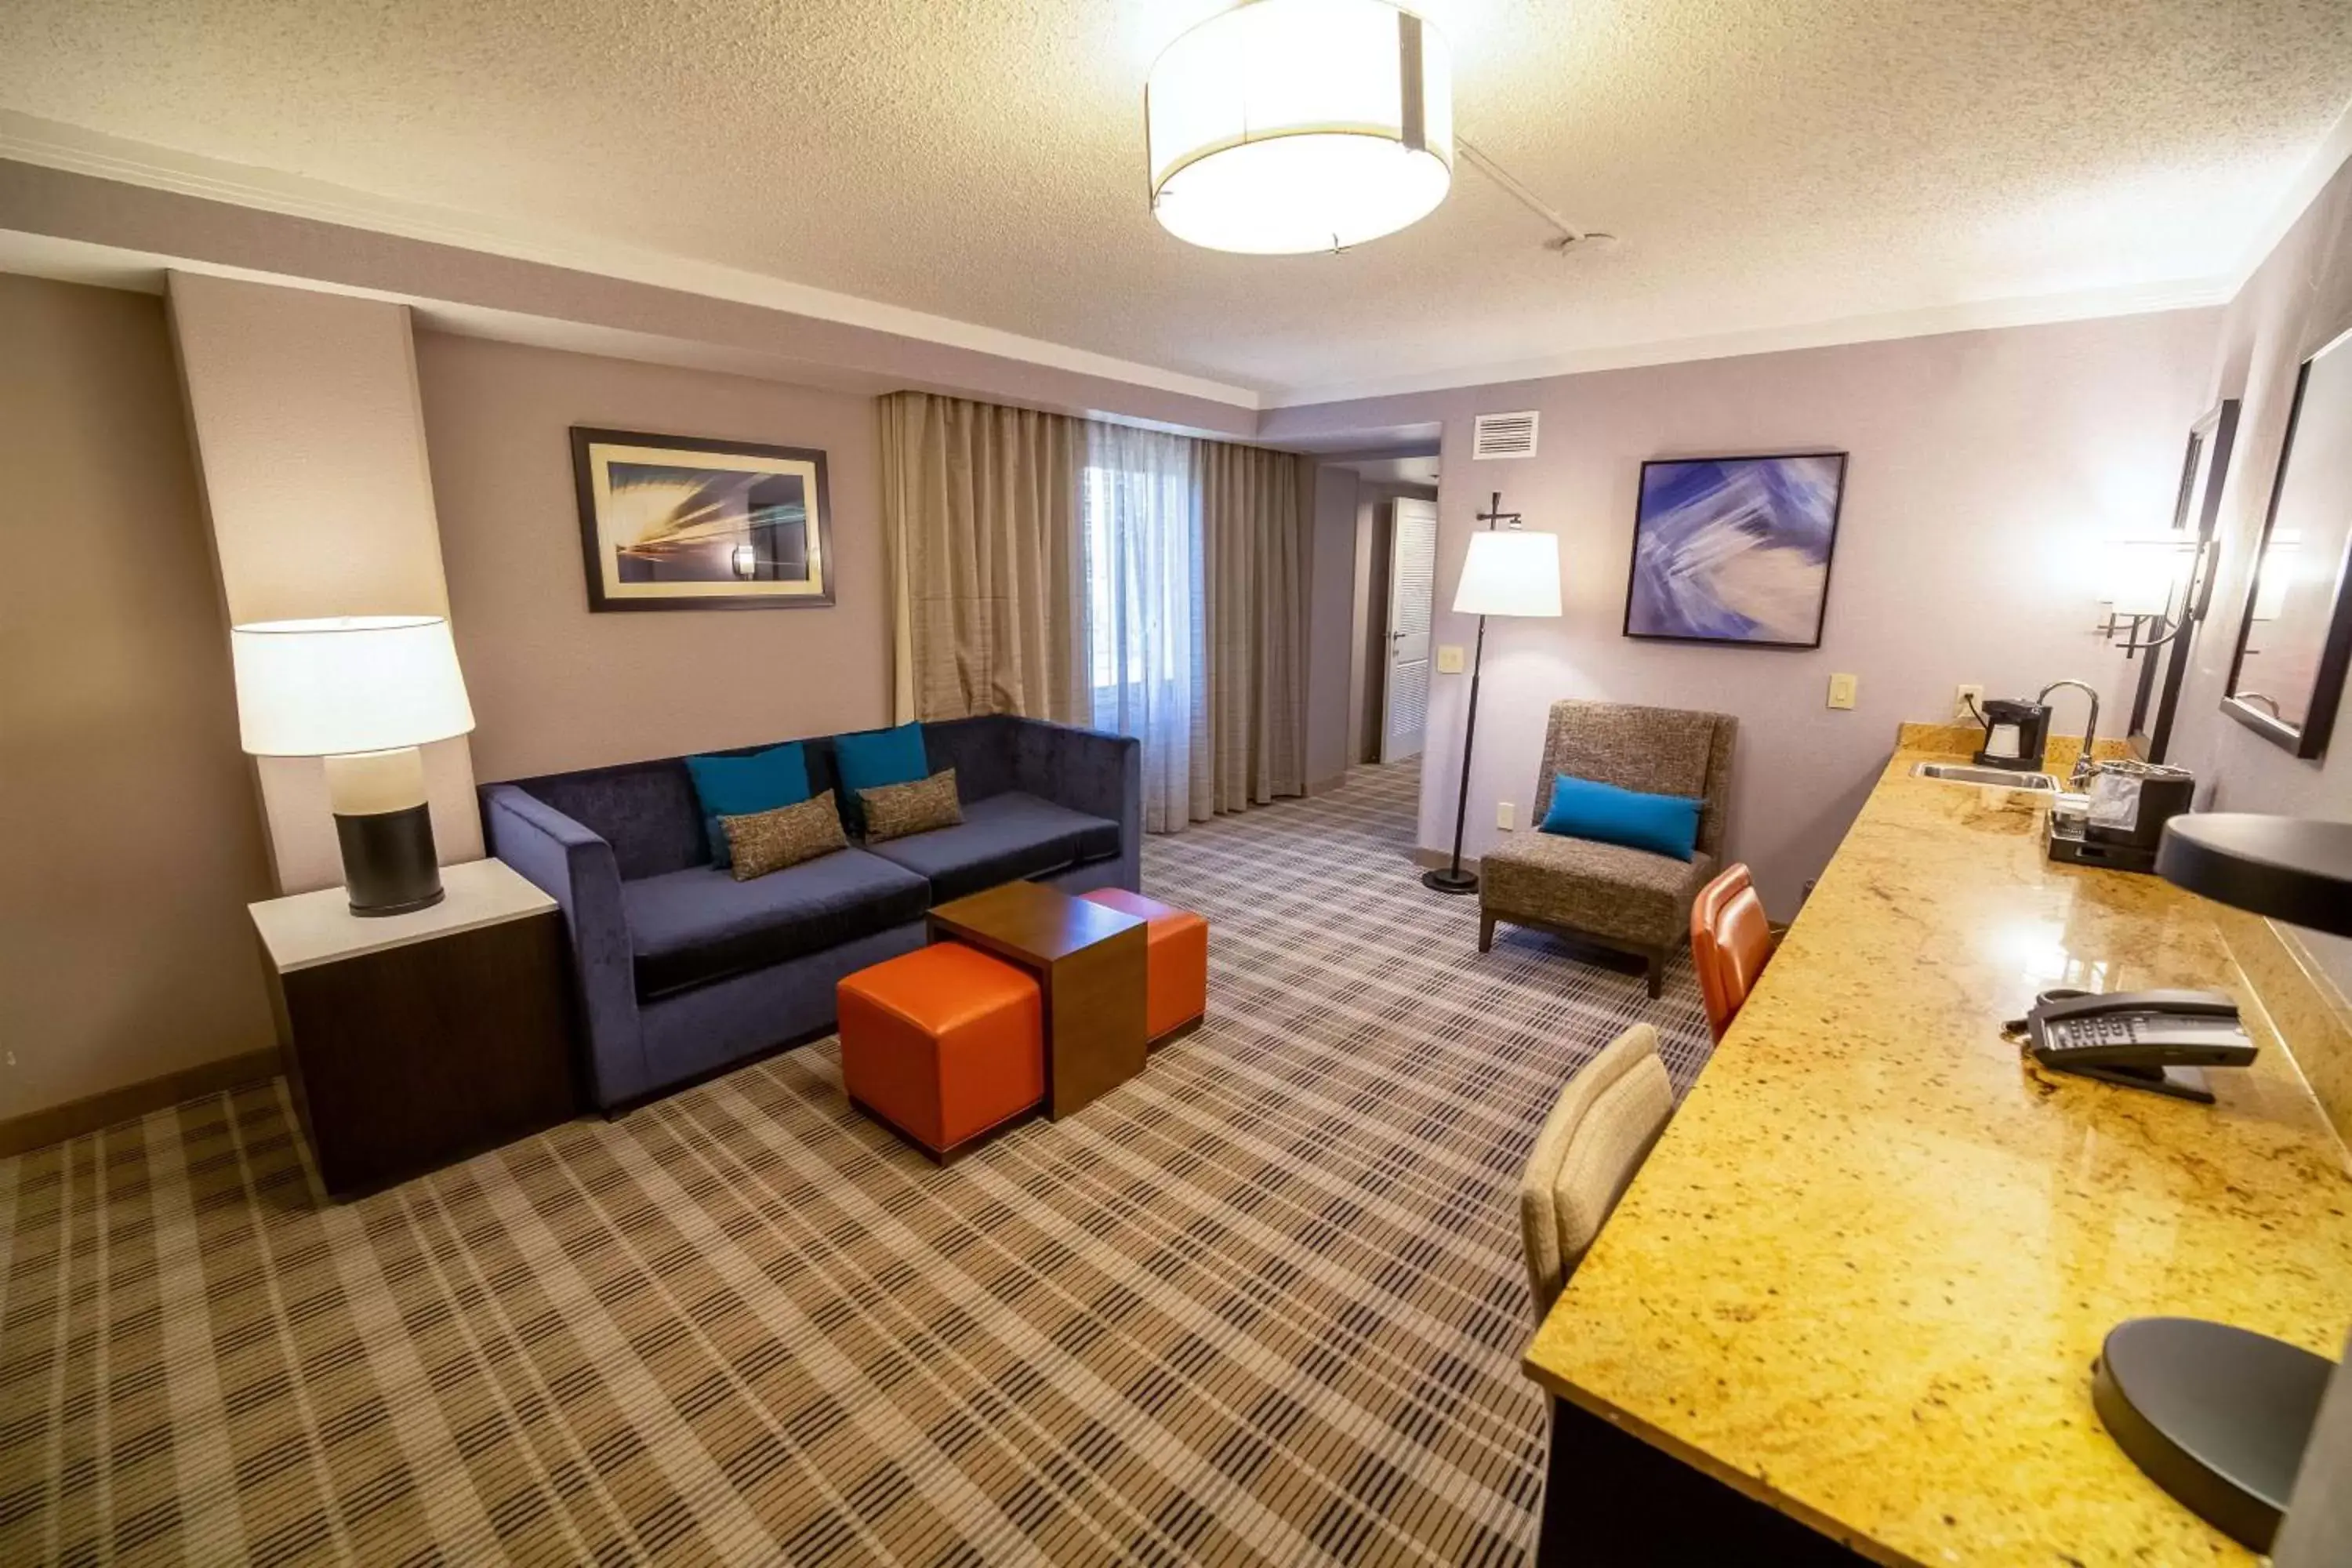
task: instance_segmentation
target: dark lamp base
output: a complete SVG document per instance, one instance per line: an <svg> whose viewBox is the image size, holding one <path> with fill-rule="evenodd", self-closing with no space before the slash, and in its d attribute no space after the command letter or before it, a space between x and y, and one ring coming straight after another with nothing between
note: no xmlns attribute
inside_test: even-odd
<svg viewBox="0 0 2352 1568"><path fill-rule="evenodd" d="M2093 1401L2103 1425L2133 1462L2174 1498L2255 1552L2268 1551L2276 1533L2335 1363L2284 1342L2223 1324L2179 1317L2128 1320L2108 1332L2094 1371Z"/></svg>
<svg viewBox="0 0 2352 1568"><path fill-rule="evenodd" d="M426 804L400 810L365 815L336 815L335 820L351 911L359 917L378 917L410 912L436 905L444 898Z"/></svg>
<svg viewBox="0 0 2352 1568"><path fill-rule="evenodd" d="M1463 895L1475 892L1479 887L1479 879L1475 873L1447 868L1439 868L1426 871L1421 879L1425 887L1443 893Z"/></svg>

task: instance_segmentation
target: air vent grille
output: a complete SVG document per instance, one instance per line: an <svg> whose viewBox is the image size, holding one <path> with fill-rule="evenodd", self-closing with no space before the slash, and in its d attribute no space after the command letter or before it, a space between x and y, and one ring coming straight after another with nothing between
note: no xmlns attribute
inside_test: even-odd
<svg viewBox="0 0 2352 1568"><path fill-rule="evenodd" d="M1536 411L1477 415L1474 423L1474 459L1531 458L1537 454L1538 416Z"/></svg>

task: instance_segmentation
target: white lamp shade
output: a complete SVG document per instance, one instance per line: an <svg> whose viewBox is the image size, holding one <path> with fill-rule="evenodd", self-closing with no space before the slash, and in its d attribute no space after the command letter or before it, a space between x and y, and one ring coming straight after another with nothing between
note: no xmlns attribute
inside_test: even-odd
<svg viewBox="0 0 2352 1568"><path fill-rule="evenodd" d="M233 627L232 647L243 749L250 754L275 756L328 756L415 746L468 732L474 722L447 623L438 616L358 616L254 623Z"/></svg>
<svg viewBox="0 0 2352 1568"><path fill-rule="evenodd" d="M1153 211L1177 237L1209 248L1255 254L1303 253L1352 245L1405 227L1433 210L1448 194L1453 156L1449 46L1438 29L1381 0L1258 0L1204 20L1168 47L1150 70L1145 102Z"/></svg>
<svg viewBox="0 0 2352 1568"><path fill-rule="evenodd" d="M2108 543L2102 595L2118 616L2167 615L2172 607L2174 592L2180 584L2190 560L2191 542L2179 531L2161 534L2115 539Z"/></svg>
<svg viewBox="0 0 2352 1568"><path fill-rule="evenodd" d="M1472 534L1453 608L1458 614L1486 616L1557 616L1562 615L1558 536L1552 532L1493 530Z"/></svg>

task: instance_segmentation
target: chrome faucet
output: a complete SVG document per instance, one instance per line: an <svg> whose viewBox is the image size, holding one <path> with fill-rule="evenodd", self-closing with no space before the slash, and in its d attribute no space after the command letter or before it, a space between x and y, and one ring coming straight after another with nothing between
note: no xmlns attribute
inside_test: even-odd
<svg viewBox="0 0 2352 1568"><path fill-rule="evenodd" d="M2100 698L2095 688L2079 679L2063 679L2050 683L2038 693L2036 701L2046 705L2050 693L2063 687L2070 687L2079 689L2088 698L2089 709L2082 746L2070 777L2070 786L2073 793L2083 793L2093 771L2093 750L2095 740Z"/></svg>

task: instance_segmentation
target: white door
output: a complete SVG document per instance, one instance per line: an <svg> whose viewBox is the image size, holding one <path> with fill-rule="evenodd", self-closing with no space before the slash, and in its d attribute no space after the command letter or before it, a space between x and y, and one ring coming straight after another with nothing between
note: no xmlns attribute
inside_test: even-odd
<svg viewBox="0 0 2352 1568"><path fill-rule="evenodd" d="M1435 506L1429 501L1400 499L1392 503L1388 659L1384 692L1381 761L1390 762L1418 755L1423 749L1430 678L1432 605L1437 522Z"/></svg>

